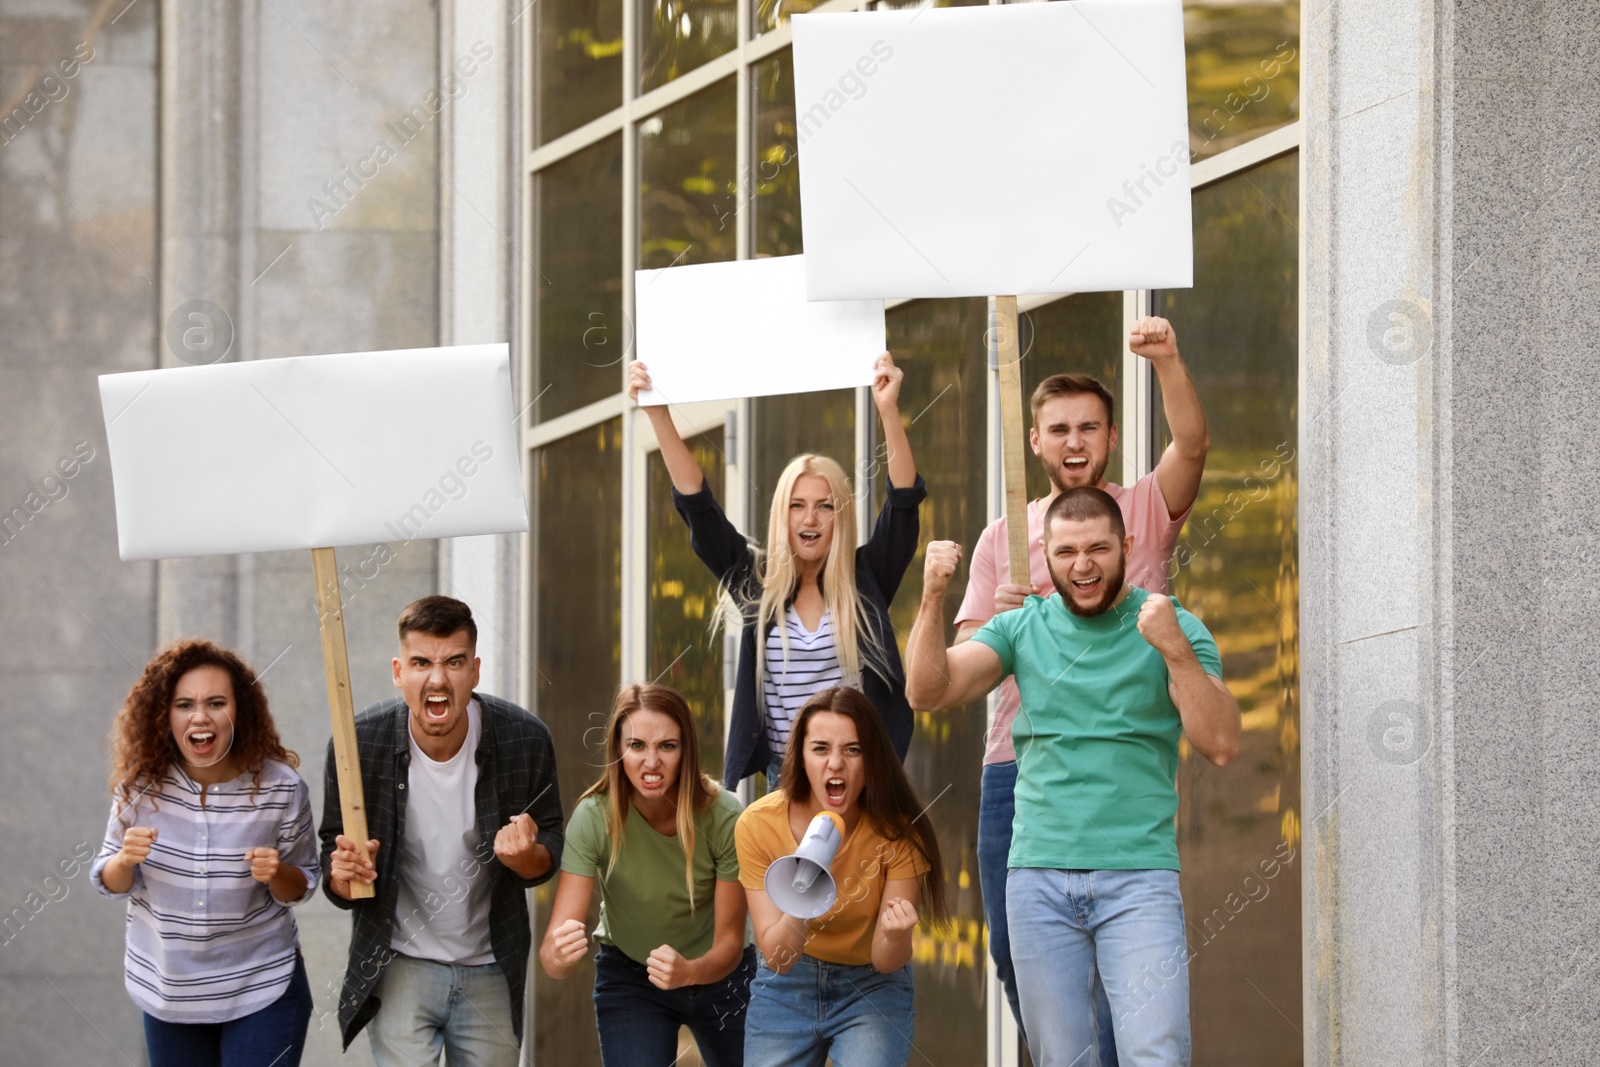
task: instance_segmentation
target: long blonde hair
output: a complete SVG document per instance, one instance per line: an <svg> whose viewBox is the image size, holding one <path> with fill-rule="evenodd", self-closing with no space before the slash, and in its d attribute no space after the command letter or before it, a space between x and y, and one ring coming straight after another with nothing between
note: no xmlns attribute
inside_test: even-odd
<svg viewBox="0 0 1600 1067"><path fill-rule="evenodd" d="M829 551L822 564L821 589L832 624L836 651L845 685L860 685L865 667L879 664L883 657L855 580L856 526L854 496L842 466L829 457L809 453L796 456L783 470L772 498L764 556L757 562L762 590L757 611L758 634L764 633L769 622L777 626L786 661L789 653L787 628L783 624L784 612L798 591L800 576L790 543L789 508L797 480L807 475L821 478L828 484L834 507L833 531ZM757 693L761 692L765 657L759 640L755 664Z"/></svg>
<svg viewBox="0 0 1600 1067"><path fill-rule="evenodd" d="M604 877L609 878L623 849L626 818L634 790L622 764L622 728L628 716L639 709L666 715L678 724L680 735L680 759L674 799L677 835L685 855L686 884L693 914L696 904L693 870L696 842L695 815L710 808L722 788L701 770L697 724L684 697L671 687L644 682L621 687L606 725L605 768L601 778L580 796L579 801L594 796L602 799L606 827L611 847Z"/></svg>

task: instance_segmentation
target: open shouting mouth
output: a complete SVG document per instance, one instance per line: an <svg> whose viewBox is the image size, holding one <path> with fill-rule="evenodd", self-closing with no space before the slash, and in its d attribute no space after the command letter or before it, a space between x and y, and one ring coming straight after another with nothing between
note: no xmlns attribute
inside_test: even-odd
<svg viewBox="0 0 1600 1067"><path fill-rule="evenodd" d="M846 785L844 779L837 777L829 777L825 783L825 794L828 805L835 807L841 807L845 803Z"/></svg>

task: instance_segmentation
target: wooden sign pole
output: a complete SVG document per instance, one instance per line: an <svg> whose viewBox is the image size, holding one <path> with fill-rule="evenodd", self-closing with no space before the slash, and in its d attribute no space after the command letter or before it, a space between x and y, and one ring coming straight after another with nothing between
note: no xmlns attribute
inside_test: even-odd
<svg viewBox="0 0 1600 1067"><path fill-rule="evenodd" d="M341 801L344 834L353 840L362 859L371 861L367 848L368 833L349 674L348 656L342 614L342 604L334 548L312 548L325 671L329 702L337 779ZM375 885L353 880L349 886L352 899L372 898L375 894Z"/></svg>
<svg viewBox="0 0 1600 1067"><path fill-rule="evenodd" d="M1023 414L1023 391L1017 305L1017 296L994 296L992 328L995 338L1001 420L1001 443L1004 475L1005 513L1008 534L1009 580L1012 584L1029 585L1031 581L1028 550L1028 539L1025 438L1027 429Z"/></svg>

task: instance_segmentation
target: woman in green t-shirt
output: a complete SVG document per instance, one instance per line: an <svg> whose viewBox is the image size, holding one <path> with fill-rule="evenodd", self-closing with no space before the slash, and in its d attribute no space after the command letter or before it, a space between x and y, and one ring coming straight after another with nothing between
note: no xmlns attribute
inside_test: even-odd
<svg viewBox="0 0 1600 1067"><path fill-rule="evenodd" d="M697 726L683 696L667 686L635 683L620 690L606 728L605 773L581 797L566 830L561 879L539 956L550 977L564 980L588 952L588 934L583 921L598 883L600 895L594 1000L604 1067L668 1067L678 1061L677 1037L681 1025L689 1027L707 1067L739 1067L743 1062L745 1009L756 950L745 944L746 900L740 881L734 830L742 805L700 770Z"/></svg>

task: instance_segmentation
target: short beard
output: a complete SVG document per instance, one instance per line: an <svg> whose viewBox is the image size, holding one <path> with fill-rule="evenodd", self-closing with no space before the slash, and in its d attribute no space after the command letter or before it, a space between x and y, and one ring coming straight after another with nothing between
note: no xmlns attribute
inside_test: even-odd
<svg viewBox="0 0 1600 1067"><path fill-rule="evenodd" d="M1114 573L1108 573L1103 576L1105 591L1098 600L1087 606L1080 606L1071 595L1073 590L1070 579L1064 583L1051 571L1052 581L1059 595L1073 614L1082 617L1093 617L1105 613L1115 604L1125 585L1125 572L1126 566L1125 559Z"/></svg>
<svg viewBox="0 0 1600 1067"><path fill-rule="evenodd" d="M1062 474L1061 464L1044 465L1045 472L1056 494L1062 493L1073 487L1062 484L1061 480ZM1102 483L1109 458L1109 453L1107 459L1098 465L1090 467L1090 479L1083 485L1097 487Z"/></svg>

